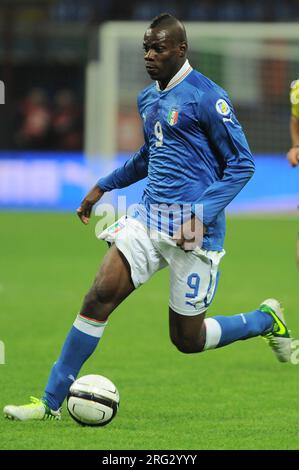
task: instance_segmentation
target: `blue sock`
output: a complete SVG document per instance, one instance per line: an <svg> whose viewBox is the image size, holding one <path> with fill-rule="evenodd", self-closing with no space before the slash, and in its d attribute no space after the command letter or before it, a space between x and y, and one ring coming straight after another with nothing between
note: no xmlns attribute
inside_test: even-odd
<svg viewBox="0 0 299 470"><path fill-rule="evenodd" d="M272 317L268 314L259 310L257 310L252 312L230 316L217 316L209 318L205 320L206 330L206 344L204 349L211 349L225 346L238 340L242 340L261 335L271 328L273 321Z"/></svg>
<svg viewBox="0 0 299 470"><path fill-rule="evenodd" d="M103 333L106 323L97 321L78 315L65 341L60 355L58 359L54 364L50 374L43 398L52 410L58 410L66 397L71 385L76 378L82 366L94 351Z"/></svg>

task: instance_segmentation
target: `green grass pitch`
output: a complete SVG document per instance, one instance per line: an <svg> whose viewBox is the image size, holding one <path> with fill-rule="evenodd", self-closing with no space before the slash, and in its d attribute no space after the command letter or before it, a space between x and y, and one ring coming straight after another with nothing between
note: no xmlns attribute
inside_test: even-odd
<svg viewBox="0 0 299 470"><path fill-rule="evenodd" d="M79 374L98 373L112 379L120 391L121 403L118 415L111 424L103 428L82 428L70 418L64 405L63 421L27 423L5 421L0 415L2 434L0 448L5 449L174 449L299 449L298 365L278 363L272 352L259 337L202 354L185 355L177 351L170 342L168 334L168 271L164 270L154 276L150 282L131 295L112 316L97 350ZM1 213L0 338L5 344L6 364L0 366L0 406L10 403L21 404L27 402L30 395L40 396L49 372L106 250L106 245L94 237L94 223L85 228L73 214L53 214ZM298 277L294 254L298 222L295 217L260 217L229 218L225 248L228 253L222 262L220 285L208 315L241 313L255 309L264 298L275 296L285 304L288 322L295 338L299 338Z"/></svg>

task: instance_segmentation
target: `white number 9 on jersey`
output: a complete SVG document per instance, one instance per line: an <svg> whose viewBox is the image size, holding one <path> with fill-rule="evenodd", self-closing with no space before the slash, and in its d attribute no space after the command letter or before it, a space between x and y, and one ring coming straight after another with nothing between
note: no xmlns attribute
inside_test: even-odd
<svg viewBox="0 0 299 470"><path fill-rule="evenodd" d="M155 135L157 139L156 144L155 142L156 147L159 147L163 146L163 133L161 123L158 121L157 121L154 127L154 129Z"/></svg>

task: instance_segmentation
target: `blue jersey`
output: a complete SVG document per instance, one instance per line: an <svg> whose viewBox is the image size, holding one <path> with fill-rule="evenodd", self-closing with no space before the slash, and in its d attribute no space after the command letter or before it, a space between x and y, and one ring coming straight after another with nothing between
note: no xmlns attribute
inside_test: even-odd
<svg viewBox="0 0 299 470"><path fill-rule="evenodd" d="M121 167L98 181L98 185L105 191L127 186L147 176L148 180L137 215L144 223L148 223L148 215L151 205L165 204L180 207L191 207L192 212L202 220L207 229L203 242L203 248L218 251L222 249L225 235L225 220L224 209L240 191L254 173L254 162L247 142L242 129L236 117L230 100L226 92L212 81L197 71L193 70L187 60L182 68L164 90L160 90L158 84L152 84L141 92L138 98L139 113L143 121L145 143L138 152Z"/></svg>

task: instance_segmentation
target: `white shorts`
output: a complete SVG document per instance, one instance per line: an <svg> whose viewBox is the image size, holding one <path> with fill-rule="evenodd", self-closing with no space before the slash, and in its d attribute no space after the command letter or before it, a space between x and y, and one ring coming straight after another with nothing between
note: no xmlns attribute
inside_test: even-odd
<svg viewBox="0 0 299 470"><path fill-rule="evenodd" d="M156 272L168 265L170 269L170 291L169 306L177 313L192 316L205 312L211 303L215 293L218 281L218 267L221 259L225 252L208 251L198 248L192 251L184 251L177 246L175 241L165 234L160 232L156 232L149 234L147 228L140 222L132 218L124 216L101 233L97 237L110 243L115 243L118 249L123 253L131 268L131 278L136 289L146 282Z"/></svg>

